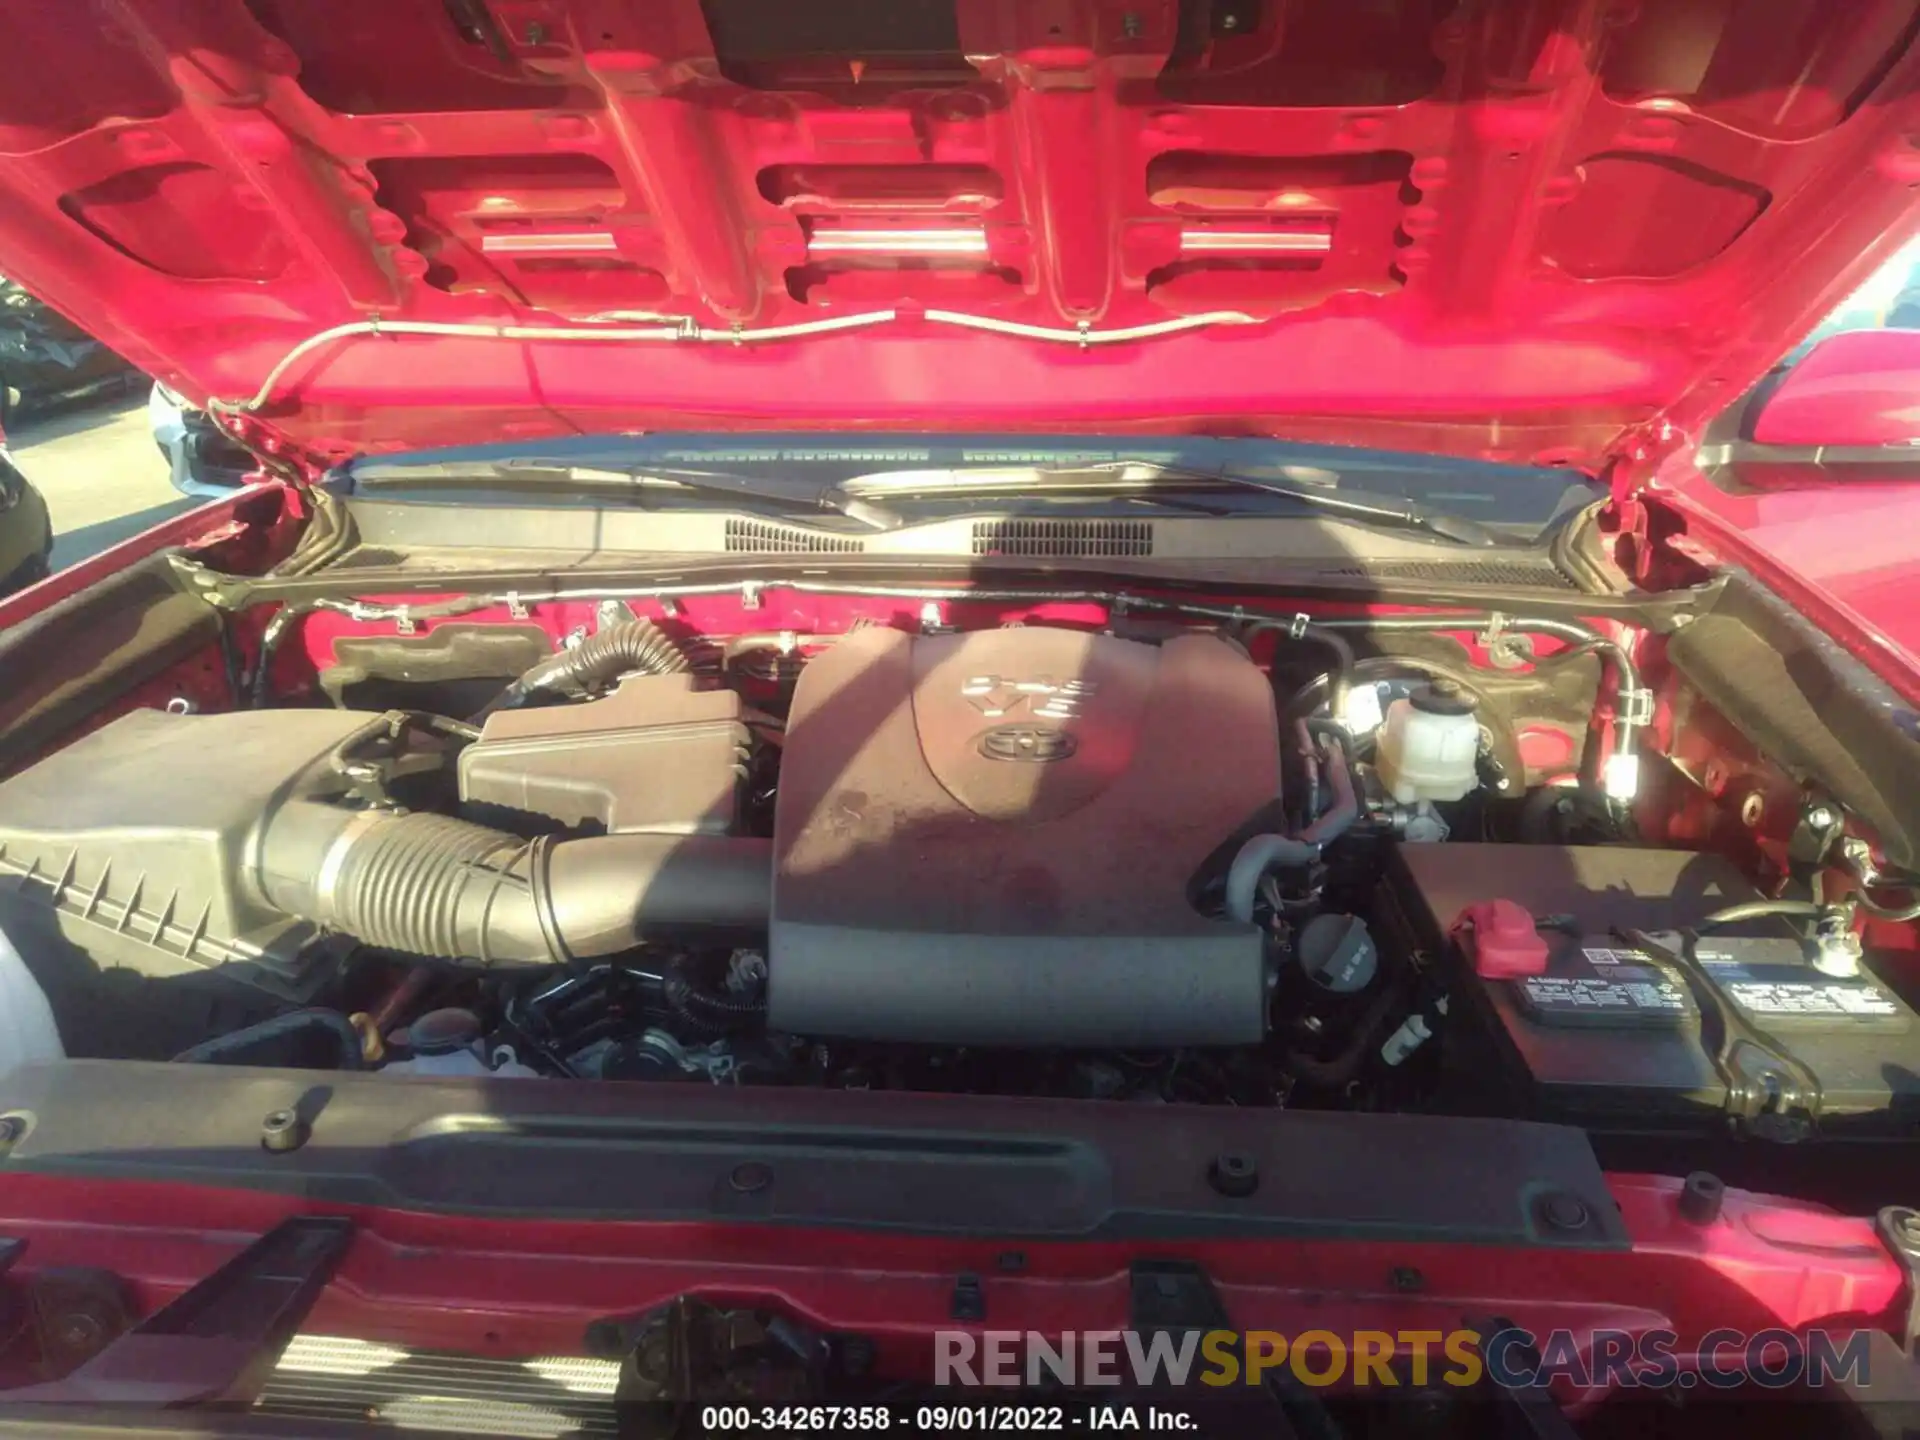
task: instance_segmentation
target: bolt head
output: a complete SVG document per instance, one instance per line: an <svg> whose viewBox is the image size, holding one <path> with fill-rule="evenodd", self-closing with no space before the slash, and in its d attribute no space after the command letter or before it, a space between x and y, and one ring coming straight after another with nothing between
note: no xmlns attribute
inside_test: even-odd
<svg viewBox="0 0 1920 1440"><path fill-rule="evenodd" d="M267 1113L262 1122L260 1137L262 1147L273 1153L286 1153L299 1149L309 1137L309 1128L293 1109L281 1109Z"/></svg>
<svg viewBox="0 0 1920 1440"><path fill-rule="evenodd" d="M96 1317L82 1312L76 1312L62 1318L58 1326L58 1339L63 1348L74 1350L92 1348L100 1342L102 1335L101 1321Z"/></svg>
<svg viewBox="0 0 1920 1440"><path fill-rule="evenodd" d="M1588 1207L1577 1197L1565 1192L1555 1192L1547 1197L1541 1207L1541 1216L1549 1228L1562 1231L1577 1231L1587 1224L1589 1217Z"/></svg>
<svg viewBox="0 0 1920 1440"><path fill-rule="evenodd" d="M771 1167L761 1162L746 1162L734 1167L729 1176L729 1185L734 1191L744 1194L760 1193L773 1184L773 1172Z"/></svg>
<svg viewBox="0 0 1920 1440"><path fill-rule="evenodd" d="M1259 1171L1257 1161L1252 1155L1241 1152L1223 1152L1215 1157L1209 1168L1209 1182L1217 1192L1231 1198L1244 1198L1253 1194L1259 1186Z"/></svg>

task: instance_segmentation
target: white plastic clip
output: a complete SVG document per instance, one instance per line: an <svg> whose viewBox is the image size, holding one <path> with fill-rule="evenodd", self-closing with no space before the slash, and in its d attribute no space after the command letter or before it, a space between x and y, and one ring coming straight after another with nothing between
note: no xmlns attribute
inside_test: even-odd
<svg viewBox="0 0 1920 1440"><path fill-rule="evenodd" d="M1078 343L1080 348L1083 352L1089 348L1092 343L1090 337L1092 327L1090 321L1079 320L1075 327L1079 337Z"/></svg>
<svg viewBox="0 0 1920 1440"><path fill-rule="evenodd" d="M1649 688L1637 688L1622 692L1620 722L1635 727L1649 726L1655 718L1656 700L1654 691Z"/></svg>
<svg viewBox="0 0 1920 1440"><path fill-rule="evenodd" d="M397 609L394 617L397 634L404 636L416 635L418 627L407 606L402 606Z"/></svg>
<svg viewBox="0 0 1920 1440"><path fill-rule="evenodd" d="M1311 617L1304 613L1296 613L1292 618L1289 628L1289 638L1299 640L1305 637L1308 628L1312 622Z"/></svg>
<svg viewBox="0 0 1920 1440"><path fill-rule="evenodd" d="M762 608L763 583L756 581L749 581L742 584L740 593L742 608L749 610L757 610Z"/></svg>
<svg viewBox="0 0 1920 1440"><path fill-rule="evenodd" d="M509 617L520 621L529 618L530 613L529 608L523 599L517 591L508 591L505 597Z"/></svg>

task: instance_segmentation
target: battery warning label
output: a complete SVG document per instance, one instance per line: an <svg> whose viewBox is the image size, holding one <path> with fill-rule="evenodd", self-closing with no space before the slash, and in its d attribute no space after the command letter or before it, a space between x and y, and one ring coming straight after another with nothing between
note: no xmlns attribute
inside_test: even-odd
<svg viewBox="0 0 1920 1440"><path fill-rule="evenodd" d="M1534 1004L1583 1008L1616 1008L1682 1012L1686 1007L1682 992L1672 983L1638 980L1619 981L1609 977L1582 978L1542 976L1528 978L1523 982L1526 995Z"/></svg>
<svg viewBox="0 0 1920 1440"><path fill-rule="evenodd" d="M1623 965L1591 976L1535 976L1521 980L1519 995L1522 1006L1536 1022L1549 1025L1632 1027L1651 1026L1665 1028L1680 1024L1690 1012L1685 994L1677 985L1636 968Z"/></svg>
<svg viewBox="0 0 1920 1440"><path fill-rule="evenodd" d="M1779 965L1747 965L1736 962L1708 960L1702 962L1717 986L1739 1006L1753 1015L1784 1018L1895 1019L1901 1015L1901 1008L1888 993L1872 983L1808 975L1804 968Z"/></svg>

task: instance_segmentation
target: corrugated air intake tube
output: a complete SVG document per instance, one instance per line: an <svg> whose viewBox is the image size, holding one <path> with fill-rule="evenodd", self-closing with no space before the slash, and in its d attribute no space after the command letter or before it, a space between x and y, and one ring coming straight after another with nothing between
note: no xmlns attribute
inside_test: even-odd
<svg viewBox="0 0 1920 1440"><path fill-rule="evenodd" d="M629 833L556 840L546 836L532 841L465 821L426 813L347 811L318 803L293 802L272 817L259 847L254 879L264 900L279 909L341 931L370 946L486 967L550 964L613 954L649 941L714 942L758 939L768 924L772 870L771 842L760 838Z"/></svg>

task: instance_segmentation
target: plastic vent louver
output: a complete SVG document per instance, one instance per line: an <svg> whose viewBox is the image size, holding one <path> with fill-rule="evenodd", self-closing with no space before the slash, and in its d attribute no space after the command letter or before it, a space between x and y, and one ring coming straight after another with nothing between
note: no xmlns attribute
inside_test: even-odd
<svg viewBox="0 0 1920 1440"><path fill-rule="evenodd" d="M1544 563L1481 561L1443 562L1439 561L1384 560L1334 568L1322 573L1354 578L1427 581L1442 584L1519 587L1573 590L1578 588L1572 580L1552 565Z"/></svg>
<svg viewBox="0 0 1920 1440"><path fill-rule="evenodd" d="M860 553L865 547L860 539L827 534L760 521L727 519L724 529L724 550L729 552L772 553Z"/></svg>
<svg viewBox="0 0 1920 1440"><path fill-rule="evenodd" d="M972 530L971 549L975 556L1077 557L1113 557L1146 556L1153 554L1153 526L1147 521L1018 519L976 522Z"/></svg>

